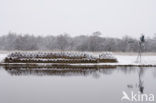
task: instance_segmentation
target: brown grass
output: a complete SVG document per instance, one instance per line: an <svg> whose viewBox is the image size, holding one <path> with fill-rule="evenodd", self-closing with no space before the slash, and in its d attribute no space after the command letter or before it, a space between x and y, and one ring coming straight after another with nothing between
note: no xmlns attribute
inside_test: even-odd
<svg viewBox="0 0 156 103"><path fill-rule="evenodd" d="M66 59L62 60L64 59L60 60L52 60L48 59L44 61L40 60L27 59L26 61L26 59L24 60L19 59L5 58L4 62L7 63L114 63L118 61L115 59Z"/></svg>

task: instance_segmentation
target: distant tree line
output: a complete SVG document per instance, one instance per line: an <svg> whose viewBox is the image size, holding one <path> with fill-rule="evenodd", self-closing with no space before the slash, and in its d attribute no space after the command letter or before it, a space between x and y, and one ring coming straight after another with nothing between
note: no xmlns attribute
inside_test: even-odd
<svg viewBox="0 0 156 103"><path fill-rule="evenodd" d="M71 36L67 34L63 34L56 36L44 36L46 37L40 36L29 35L27 34L23 35L19 35L15 33L8 33L8 35L6 35L0 36L0 50L59 50L63 51L67 50L78 51L106 51L125 52L137 52L138 50L138 40L140 39L133 38L129 36L125 36L121 38L117 38L103 37L101 33L99 32L95 32L89 36L85 35L75 36L77 37L71 37ZM147 52L156 52L156 36L155 36L152 38L146 37L144 46L145 45L144 51Z"/></svg>

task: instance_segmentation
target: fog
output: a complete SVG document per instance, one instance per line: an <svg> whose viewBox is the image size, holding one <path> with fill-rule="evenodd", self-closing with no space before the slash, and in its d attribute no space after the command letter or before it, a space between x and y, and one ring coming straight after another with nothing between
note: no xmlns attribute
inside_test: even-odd
<svg viewBox="0 0 156 103"><path fill-rule="evenodd" d="M6 35L9 31L15 32L19 34L22 33L27 34L25 33L37 35L47 36L51 35L56 36L63 33L68 33L72 36L85 35L91 35L93 32L98 31L102 32L102 36L107 37L121 37L125 35L129 35L133 37L139 37L142 32L148 36L153 36L154 33L156 33L156 20L155 22L156 15L155 10L156 12L156 0L0 0L0 35Z"/></svg>

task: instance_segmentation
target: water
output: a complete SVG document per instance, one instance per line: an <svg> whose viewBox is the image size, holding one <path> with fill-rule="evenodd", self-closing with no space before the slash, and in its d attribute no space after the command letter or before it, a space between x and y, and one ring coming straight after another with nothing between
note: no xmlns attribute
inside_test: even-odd
<svg viewBox="0 0 156 103"><path fill-rule="evenodd" d="M37 69L32 69L28 68L26 69L22 68L18 68L14 69L1 67L0 70L0 103L127 103L127 101L123 102L120 100L122 96L122 91L129 93L132 91L136 93L141 92L149 94L150 92L156 96L156 68L133 68L135 67L124 68L100 69L66 69L68 70L62 69L54 69L48 70L44 69L40 70L36 68Z"/></svg>

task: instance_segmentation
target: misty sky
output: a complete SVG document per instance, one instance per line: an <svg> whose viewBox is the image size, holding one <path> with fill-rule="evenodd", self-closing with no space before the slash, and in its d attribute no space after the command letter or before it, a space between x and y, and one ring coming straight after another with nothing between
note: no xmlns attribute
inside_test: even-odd
<svg viewBox="0 0 156 103"><path fill-rule="evenodd" d="M144 33L149 36L153 36L154 33L156 33L156 0L0 0L0 35L6 34L10 31L20 33L28 33L38 35L57 35L63 33L67 33L72 34L72 36L80 35L84 34L89 35L93 32L97 31L101 31L104 37L105 36L120 37L126 34L128 35L132 35L136 37L140 36L140 33Z"/></svg>

